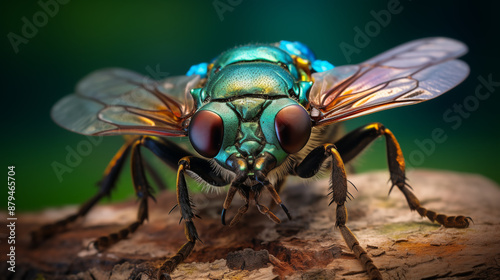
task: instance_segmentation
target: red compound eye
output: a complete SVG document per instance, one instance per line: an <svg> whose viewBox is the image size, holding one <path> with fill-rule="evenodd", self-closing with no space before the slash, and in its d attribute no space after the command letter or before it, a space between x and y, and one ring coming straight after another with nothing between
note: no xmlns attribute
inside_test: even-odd
<svg viewBox="0 0 500 280"><path fill-rule="evenodd" d="M305 110L304 108L298 105L290 105L280 110L275 117L275 129L280 144L284 151L290 154L300 151L306 144L309 139L311 132L311 122L309 114Z"/></svg>
<svg viewBox="0 0 500 280"><path fill-rule="evenodd" d="M189 138L192 145L199 154L205 157L212 158L216 156L221 148L224 132L223 121L219 115L213 112L205 110L201 110L193 116L188 130Z"/></svg>

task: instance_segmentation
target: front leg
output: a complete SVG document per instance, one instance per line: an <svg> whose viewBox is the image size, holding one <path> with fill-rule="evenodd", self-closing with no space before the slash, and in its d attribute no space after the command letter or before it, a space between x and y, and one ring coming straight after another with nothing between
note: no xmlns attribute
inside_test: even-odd
<svg viewBox="0 0 500 280"><path fill-rule="evenodd" d="M131 143L131 171L135 192L140 201L137 217L137 220L126 227L117 232L102 236L93 242L93 246L97 249L101 251L106 249L110 246L126 238L137 230L148 218L148 198L154 199L151 186L148 182L145 171L144 158L141 154L141 148L144 147L152 151L157 156L170 166L175 166L182 157L190 156L189 152L181 148L174 143L170 141L156 137L150 136L141 136L134 139ZM119 159L124 161L124 155ZM115 182L116 180L116 175L113 180L109 180ZM107 176L104 180L108 181ZM116 171L109 174L117 173Z"/></svg>
<svg viewBox="0 0 500 280"><path fill-rule="evenodd" d="M330 192L332 196L330 204L334 202L337 204L336 215L336 227L338 227L347 245L355 254L358 259L366 270L371 279L382 279L379 269L374 265L373 261L368 255L366 251L360 246L359 242L350 230L346 225L347 219L347 210L345 204L348 195L347 184L347 179L344 164L339 153L333 144L326 144L316 148L309 153L300 164L295 167L295 174L303 178L311 177L317 173L326 159L332 157L332 166Z"/></svg>
<svg viewBox="0 0 500 280"><path fill-rule="evenodd" d="M186 259L192 251L197 240L200 240L195 226L193 220L196 216L193 211L194 206L190 199L185 178L186 171L190 171L207 183L214 186L224 186L230 183L212 167L210 161L190 155L179 158L182 154L182 150L178 149L172 149L173 144L157 137L145 137L142 142L143 146L147 148L151 151L159 158L167 164L174 168L174 160L178 160L176 187L177 201L181 216L181 220L184 220L185 233L187 242L183 244L176 254L165 261L158 270L157 279L170 279L170 275L180 263Z"/></svg>
<svg viewBox="0 0 500 280"><path fill-rule="evenodd" d="M190 157L184 157L179 162L179 167L177 173L177 184L176 182L177 199L181 214L181 220L184 220L185 224L185 232L187 241L174 256L166 260L161 266L157 274L158 279L171 279L170 275L176 267L188 257L194 247L196 240L200 240L196 229L192 220L195 216L192 210L194 206L190 199L185 178L185 171L190 168Z"/></svg>

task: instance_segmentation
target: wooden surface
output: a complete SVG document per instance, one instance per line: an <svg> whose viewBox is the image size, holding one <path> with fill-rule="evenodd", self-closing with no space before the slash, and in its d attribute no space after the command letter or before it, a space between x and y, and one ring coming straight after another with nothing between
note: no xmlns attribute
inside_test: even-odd
<svg viewBox="0 0 500 280"><path fill-rule="evenodd" d="M419 170L408 173L411 185L424 207L448 214L460 214L472 217L474 222L469 229L446 229L419 217L417 213L409 211L404 197L396 188L388 198L388 172L351 175L347 178L358 188L349 187L355 199L347 203L349 219L347 224L372 257L386 279L500 279L500 187L484 177L455 173ZM245 217L234 227L223 227L220 222L220 212L225 194L193 194L193 200L202 219L194 220L203 243L197 243L191 257L172 274L172 279L366 279L367 275L347 247L335 227L335 206L327 207L328 180L304 182L289 181L281 197L293 216L293 221L287 221L284 214L278 207L273 210L283 222L277 225L261 215L253 205ZM49 240L34 250L28 248L29 232L44 223L56 220L76 211L74 206L26 214L18 217L16 256L16 273L6 273L8 279L34 279L42 275L47 279L149 279L164 259L176 252L185 239L178 211L168 214L175 202L175 194L168 192L158 195L158 204L150 203L150 220L129 238L100 253L86 247L94 238L120 229L135 219L138 204L133 200L110 205L100 205L68 231ZM228 221L234 214L242 201L236 197L227 216ZM6 270L5 242L2 241L1 265L3 277ZM1 213L1 220L6 221L5 213Z"/></svg>

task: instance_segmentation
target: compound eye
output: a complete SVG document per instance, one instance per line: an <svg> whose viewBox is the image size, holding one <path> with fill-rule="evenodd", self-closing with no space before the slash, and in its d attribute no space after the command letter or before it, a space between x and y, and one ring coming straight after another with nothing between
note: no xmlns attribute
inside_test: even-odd
<svg viewBox="0 0 500 280"><path fill-rule="evenodd" d="M275 117L275 128L277 136L281 146L285 152L292 154L298 152L305 146L309 139L311 132L311 121L309 115L304 108L298 105L290 105L280 110Z"/></svg>
<svg viewBox="0 0 500 280"><path fill-rule="evenodd" d="M221 148L224 132L223 121L219 115L213 112L205 110L201 110L194 115L191 120L188 131L190 141L196 151L201 155L208 158L212 158L216 156Z"/></svg>

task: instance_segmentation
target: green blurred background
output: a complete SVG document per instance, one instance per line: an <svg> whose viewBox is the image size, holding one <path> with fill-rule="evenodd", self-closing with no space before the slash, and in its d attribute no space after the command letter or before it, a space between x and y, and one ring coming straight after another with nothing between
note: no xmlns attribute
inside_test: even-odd
<svg viewBox="0 0 500 280"><path fill-rule="evenodd" d="M91 144L92 151L59 180L51 166L55 161L65 165L68 149L77 149L88 138L67 131L54 124L50 118L50 109L57 100L72 92L79 79L93 70L111 66L127 68L147 75L156 69L159 76L184 74L191 65L210 60L227 48L251 42L274 42L284 39L304 42L316 52L317 57L339 65L348 63L339 46L343 42L354 46L355 28L363 30L374 18L373 14L386 9L398 1L264 1L236 0L196 1L117 1L72 1L58 5L58 10L44 22L42 6L36 1L1 1L2 55L2 114L1 161L6 178L8 165L16 165L16 201L18 210L32 210L50 206L79 203L92 195L105 167L122 142L121 137L105 137L98 145ZM351 63L358 63L399 44L415 39L432 36L446 36L465 42L470 48L469 53L462 58L471 66L471 73L467 80L452 91L437 99L422 104L385 111L345 122L348 130L373 121L382 122L396 134L406 157L415 156L410 168L429 168L481 174L499 182L498 157L500 87L486 100L477 102L476 108L460 119L462 123L455 129L443 119L443 114L457 103L473 102L475 89L480 84L478 76L500 81L498 69L499 4L492 1L401 1L399 5L401 13L392 15L389 23L370 38L370 42L351 55ZM386 169L385 144L380 138L357 162L358 171ZM434 151L417 160L416 156L425 153L416 143L432 136L432 131L440 127L448 138L442 143L435 143ZM15 49L8 38L14 33L23 37L24 16L29 22L38 21L40 27ZM120 199L133 195L128 167L113 198ZM165 173L166 180L171 183L175 180L171 173ZM7 197L5 188L0 197ZM41 0L41 4L55 1Z"/></svg>

